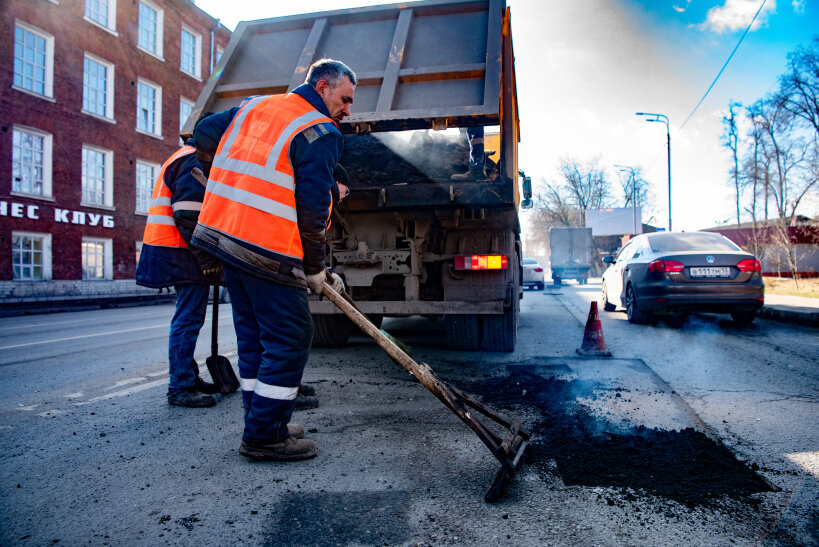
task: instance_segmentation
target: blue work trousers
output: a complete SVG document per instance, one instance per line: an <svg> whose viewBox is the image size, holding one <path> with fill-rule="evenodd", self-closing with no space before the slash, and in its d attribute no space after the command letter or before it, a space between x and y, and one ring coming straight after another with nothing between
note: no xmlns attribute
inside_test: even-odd
<svg viewBox="0 0 819 547"><path fill-rule="evenodd" d="M470 155L469 164L470 168L485 169L486 159L484 144L484 127L471 127L467 129L467 135L470 146Z"/></svg>
<svg viewBox="0 0 819 547"><path fill-rule="evenodd" d="M194 387L198 372L194 358L194 354L200 329L204 324L209 293L209 285L186 284L174 286L177 296L175 313L171 322L169 341L169 383L168 396L173 395Z"/></svg>
<svg viewBox="0 0 819 547"><path fill-rule="evenodd" d="M224 267L226 285L230 294L238 349L238 360L245 414L244 442L253 445L265 445L288 438L287 425L291 418L298 389L306 363L313 334L313 326L305 289L290 287L256 277L225 262Z"/></svg>

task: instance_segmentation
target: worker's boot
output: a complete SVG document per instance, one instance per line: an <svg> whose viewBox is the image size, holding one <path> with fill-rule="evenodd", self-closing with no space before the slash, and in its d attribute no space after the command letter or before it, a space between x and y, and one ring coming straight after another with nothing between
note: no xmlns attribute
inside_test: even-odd
<svg viewBox="0 0 819 547"><path fill-rule="evenodd" d="M292 461L309 459L315 457L318 452L317 443L312 440L291 436L281 441L265 445L252 445L241 441L239 448L239 453L248 458L255 460L278 461Z"/></svg>
<svg viewBox="0 0 819 547"><path fill-rule="evenodd" d="M207 382L198 375L195 379L195 384L194 386L197 391L204 394L213 394L220 393L219 388L213 383Z"/></svg>
<svg viewBox="0 0 819 547"><path fill-rule="evenodd" d="M319 399L315 396L310 396L304 395L299 391L295 400L295 410L303 410L315 408L319 406Z"/></svg>
<svg viewBox="0 0 819 547"><path fill-rule="evenodd" d="M456 181L481 180L486 179L486 174L485 169L477 166L471 165L469 169L466 173L453 174L450 179Z"/></svg>
<svg viewBox="0 0 819 547"><path fill-rule="evenodd" d="M300 384L298 389L298 393L307 396L316 396L316 391L313 386L304 384Z"/></svg>
<svg viewBox="0 0 819 547"><path fill-rule="evenodd" d="M292 423L288 423L287 427L289 436L299 439L304 438L304 428L299 424Z"/></svg>
<svg viewBox="0 0 819 547"><path fill-rule="evenodd" d="M181 406L194 408L209 407L216 405L216 401L212 396L199 393L195 388L192 390L187 390L168 396L168 404L176 406Z"/></svg>

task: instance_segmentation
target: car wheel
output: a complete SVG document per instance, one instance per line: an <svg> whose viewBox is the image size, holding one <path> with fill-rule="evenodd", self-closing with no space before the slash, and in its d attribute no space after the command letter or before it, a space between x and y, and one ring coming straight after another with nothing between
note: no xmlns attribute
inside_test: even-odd
<svg viewBox="0 0 819 547"><path fill-rule="evenodd" d="M636 300L636 295L632 285L628 285L626 293L626 300L625 305L629 322L635 324L644 324L652 322L652 314L643 311L639 309Z"/></svg>
<svg viewBox="0 0 819 547"><path fill-rule="evenodd" d="M750 312L734 312L730 314L732 318L736 323L746 325L752 323L755 318L756 314L755 310Z"/></svg>
<svg viewBox="0 0 819 547"><path fill-rule="evenodd" d="M610 312L615 311L616 306L609 301L607 295L607 287L605 283L602 283L601 294L601 299L603 303L603 310Z"/></svg>
<svg viewBox="0 0 819 547"><path fill-rule="evenodd" d="M683 326L687 318L686 314L677 314L666 317L665 321L668 326L672 328L679 328Z"/></svg>

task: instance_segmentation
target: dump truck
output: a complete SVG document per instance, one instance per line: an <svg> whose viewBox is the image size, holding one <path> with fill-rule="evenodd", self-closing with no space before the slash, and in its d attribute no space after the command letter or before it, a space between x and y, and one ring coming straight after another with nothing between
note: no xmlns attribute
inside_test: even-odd
<svg viewBox="0 0 819 547"><path fill-rule="evenodd" d="M551 276L555 285L561 285L563 280L574 279L580 284L587 284L591 266L592 244L592 228L551 228L549 231Z"/></svg>
<svg viewBox="0 0 819 547"><path fill-rule="evenodd" d="M358 81L350 116L338 127L345 136L345 151L340 162L351 175L351 193L334 211L327 237L329 266L344 279L348 293L371 319L419 315L445 321L448 345L454 349L513 351L516 343L522 277L519 208L531 207L531 182L516 165L519 130L510 11L503 0L429 0L240 22L181 133L191 132L196 117L207 111L218 112L237 105L247 96L286 93L303 83L309 65L325 56L343 61L356 72ZM314 346L343 346L356 328L329 300L312 294L309 302L315 325ZM463 128L481 126L498 133L485 178L453 181L452 174L466 171L469 148Z"/></svg>

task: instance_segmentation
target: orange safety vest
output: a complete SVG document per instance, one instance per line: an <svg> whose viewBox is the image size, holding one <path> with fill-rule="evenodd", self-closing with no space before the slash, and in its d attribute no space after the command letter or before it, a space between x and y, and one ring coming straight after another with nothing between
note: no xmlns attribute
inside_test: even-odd
<svg viewBox="0 0 819 547"><path fill-rule="evenodd" d="M254 97L241 107L219 143L210 173L199 221L199 224L260 248L289 257L303 259L303 250L297 223L295 196L295 176L289 153L291 140L306 128L322 123L332 123L331 119L318 111L306 100L297 94Z"/></svg>
<svg viewBox="0 0 819 547"><path fill-rule="evenodd" d="M195 148L191 146L183 146L168 159L163 165L156 180L143 237L143 244L167 247L188 248L177 227L173 215L173 208L171 202L172 192L165 183L164 176L166 169L176 160L186 155L195 153Z"/></svg>

